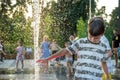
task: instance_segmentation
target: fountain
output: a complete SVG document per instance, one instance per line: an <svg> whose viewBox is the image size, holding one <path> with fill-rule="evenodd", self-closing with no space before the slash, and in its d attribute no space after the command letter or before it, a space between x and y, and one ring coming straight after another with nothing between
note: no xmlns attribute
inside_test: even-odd
<svg viewBox="0 0 120 80"><path fill-rule="evenodd" d="M39 76L39 72L40 70L39 65L40 64L36 63L36 59L37 61L39 59L38 48L39 50L38 44L39 30L40 19L41 7L41 2L40 1L42 0L33 0L33 11L34 9L33 14L33 19L34 23L33 21L34 25L34 63L35 75L34 73L35 77L35 80L39 80L40 79Z"/></svg>

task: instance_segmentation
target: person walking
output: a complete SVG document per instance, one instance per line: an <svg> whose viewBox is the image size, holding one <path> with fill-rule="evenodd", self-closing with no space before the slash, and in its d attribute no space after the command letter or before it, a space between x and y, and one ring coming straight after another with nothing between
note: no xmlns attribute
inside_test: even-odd
<svg viewBox="0 0 120 80"><path fill-rule="evenodd" d="M118 67L118 53L117 48L119 47L120 43L120 36L118 32L118 29L116 27L113 31L112 42L112 50L115 56L115 66Z"/></svg>
<svg viewBox="0 0 120 80"><path fill-rule="evenodd" d="M72 67L73 58L72 55L68 54L65 55L66 59L66 61L67 67L66 65L67 71L67 77L71 77L69 76L73 75L73 67L72 69L73 65ZM66 49L67 48L70 46L69 42L66 42L65 45Z"/></svg>
<svg viewBox="0 0 120 80"><path fill-rule="evenodd" d="M71 45L78 39L74 39L76 38L72 35L70 35L69 40L69 44ZM73 63L72 61L73 65L77 59L77 54L73 54L72 56L73 58ZM76 50L76 52L77 52L77 51Z"/></svg>

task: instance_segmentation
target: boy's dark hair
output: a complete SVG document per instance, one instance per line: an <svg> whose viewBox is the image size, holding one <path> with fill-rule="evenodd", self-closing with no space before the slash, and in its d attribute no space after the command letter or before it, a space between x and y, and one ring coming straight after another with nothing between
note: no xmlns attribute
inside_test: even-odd
<svg viewBox="0 0 120 80"><path fill-rule="evenodd" d="M91 18L88 24L88 27L90 35L95 36L97 36L103 34L105 30L105 26L104 23L103 18L99 17L93 17L95 18Z"/></svg>

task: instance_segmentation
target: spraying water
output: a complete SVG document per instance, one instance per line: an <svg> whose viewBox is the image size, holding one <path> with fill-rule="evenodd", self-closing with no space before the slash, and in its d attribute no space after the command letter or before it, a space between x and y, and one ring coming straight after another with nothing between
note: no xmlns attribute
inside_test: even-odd
<svg viewBox="0 0 120 80"><path fill-rule="evenodd" d="M33 13L33 17L34 21L33 19L34 23L33 21L34 25L33 23L34 27L34 62L35 76L35 80L39 80L40 78L39 77L39 73L40 69L38 63L36 63L36 59L37 61L39 59L38 48L39 50L38 44L39 30L40 19L41 7L41 2L40 1L42 0L33 0L33 11L34 9Z"/></svg>

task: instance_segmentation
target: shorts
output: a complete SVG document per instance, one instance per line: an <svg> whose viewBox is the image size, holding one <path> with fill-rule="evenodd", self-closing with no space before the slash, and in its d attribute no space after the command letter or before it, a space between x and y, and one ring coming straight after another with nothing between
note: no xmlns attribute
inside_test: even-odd
<svg viewBox="0 0 120 80"><path fill-rule="evenodd" d="M66 58L66 62L68 62L72 63L73 62L73 58L71 56L70 58Z"/></svg>
<svg viewBox="0 0 120 80"><path fill-rule="evenodd" d="M16 57L16 61L20 61L18 60L23 61L24 59L24 55L19 56L18 54Z"/></svg>

